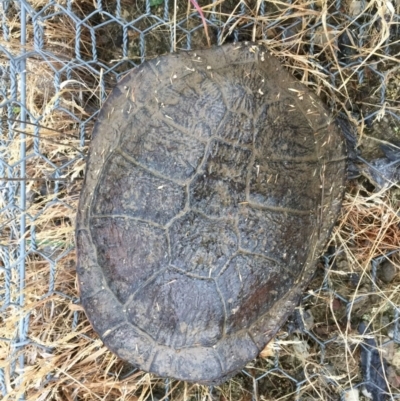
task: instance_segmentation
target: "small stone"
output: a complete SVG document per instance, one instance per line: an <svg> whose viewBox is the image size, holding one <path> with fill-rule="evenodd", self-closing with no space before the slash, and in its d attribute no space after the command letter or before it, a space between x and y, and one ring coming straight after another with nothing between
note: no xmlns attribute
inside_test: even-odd
<svg viewBox="0 0 400 401"><path fill-rule="evenodd" d="M346 390L343 395L343 400L348 401L359 401L359 390L358 388L354 388L352 389Z"/></svg>
<svg viewBox="0 0 400 401"><path fill-rule="evenodd" d="M347 258L343 257L338 257L338 258L336 261L336 270L340 271L347 272L351 269L350 268Z"/></svg>
<svg viewBox="0 0 400 401"><path fill-rule="evenodd" d="M314 318L311 312L311 310L304 310L303 313L303 317L302 315L304 325L307 330L311 330L313 328L314 324Z"/></svg>
<svg viewBox="0 0 400 401"><path fill-rule="evenodd" d="M378 269L377 274L379 279L385 283L389 283L392 282L397 273L397 270L393 263L389 260L385 260L383 263L378 266Z"/></svg>
<svg viewBox="0 0 400 401"><path fill-rule="evenodd" d="M383 353L382 351L383 356L389 363L393 364L393 360L395 359L396 351L396 345L392 340L391 342L389 337L383 337L382 340L382 346L381 346Z"/></svg>
<svg viewBox="0 0 400 401"><path fill-rule="evenodd" d="M314 325L314 318L312 314L311 310L306 310L301 307L297 307L295 311L293 324L290 330L290 332L297 333L302 333L307 330L308 331L312 329Z"/></svg>
<svg viewBox="0 0 400 401"><path fill-rule="evenodd" d="M361 1L350 1L349 4L349 15L353 16L353 17L358 15L362 13L363 9L363 6Z"/></svg>
<svg viewBox="0 0 400 401"><path fill-rule="evenodd" d="M393 344L393 346L391 350L389 350L393 353L390 356L389 363L390 363L398 370L400 370L400 347L396 345Z"/></svg>
<svg viewBox="0 0 400 401"><path fill-rule="evenodd" d="M332 301L332 309L333 311L337 311L341 309L342 307L342 303L339 298L334 298Z"/></svg>
<svg viewBox="0 0 400 401"><path fill-rule="evenodd" d="M388 336L389 338L394 340L396 343L400 343L400 332L399 328L396 329L395 323L394 325L390 325L392 326L388 329Z"/></svg>
<svg viewBox="0 0 400 401"><path fill-rule="evenodd" d="M362 390L362 394L368 399L373 399L373 394L365 387L367 386L363 386Z"/></svg>
<svg viewBox="0 0 400 401"><path fill-rule="evenodd" d="M387 377L388 381L392 387L399 389L400 387L400 375L398 375L395 369L391 366L389 366L387 370Z"/></svg>

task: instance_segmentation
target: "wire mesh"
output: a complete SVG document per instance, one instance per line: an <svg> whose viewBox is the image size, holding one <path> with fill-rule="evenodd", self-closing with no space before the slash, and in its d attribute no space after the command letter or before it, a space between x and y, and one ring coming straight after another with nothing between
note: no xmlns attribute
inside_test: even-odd
<svg viewBox="0 0 400 401"><path fill-rule="evenodd" d="M206 47L207 40L201 15L185 0L110 1L76 2L71 0L47 1L5 1L0 2L2 38L0 52L1 157L0 162L1 219L0 272L0 310L5 329L0 338L7 355L0 367L0 394L11 399L59 399L51 392L45 392L48 383L59 380L60 372L52 368L38 387L43 394L26 392L27 375L33 365L32 352L51 355L55 352L56 340L46 341L31 335L33 325L41 324L32 302L41 302L51 308L55 294L75 306L64 323L73 334L83 318L76 289L56 281L57 275L74 274L74 245L70 235L84 166L84 152L94 120L111 87L129 70L149 58L179 49ZM279 43L288 52L299 55L298 33L306 28L307 42L301 43L301 50L335 90L340 91L342 67L355 82L354 97L362 87L374 85L371 104L351 110L352 118L371 127L378 116L384 116L398 126L400 120L399 105L388 95L393 86L386 64L395 61L399 51L399 3L358 1L283 2L279 5L265 1L198 1L203 8L211 42L215 44L231 41L264 39L267 43ZM281 398L300 400L349 398L349 387L362 389L365 397L377 400L400 398L400 390L388 386L384 371L376 372L376 366L385 366L369 327L359 326L361 348L359 364L362 372L349 384L335 375L330 364L332 347L347 347L340 336L322 337L308 324L307 313L322 299L343 309L348 318L358 303L364 302L366 295L349 299L334 287L330 273L338 254L336 249L327 254L318 275L319 284L304 297L302 304L288 324L289 339L309 353L314 350L319 366L292 367L293 360L282 354L286 336L277 337L267 357L248 365L237 381L243 390L230 399L268 400ZM399 305L389 299L387 306L390 311L385 346L400 344ZM158 385L159 394L149 395L147 399L182 399L180 387L167 380ZM386 28L385 43L380 43L380 55L370 55L362 50L372 33ZM371 262L371 291L377 288L377 266L392 255L388 254ZM321 50L330 41L338 61L335 65ZM337 99L322 90L321 95L332 109L338 106ZM210 388L206 394L211 399L228 399L219 390ZM323 18L312 17L322 6L327 12ZM46 230L50 213L53 238ZM60 399L82 399L73 394ZM35 289L35 283L41 283L41 291ZM38 87L34 95L28 89ZM127 369L119 378L132 372ZM308 10L303 16L299 9Z"/></svg>

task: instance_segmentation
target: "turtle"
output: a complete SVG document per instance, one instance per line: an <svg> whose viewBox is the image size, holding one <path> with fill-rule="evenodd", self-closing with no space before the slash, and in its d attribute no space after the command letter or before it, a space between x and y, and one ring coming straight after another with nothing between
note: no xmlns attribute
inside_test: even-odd
<svg viewBox="0 0 400 401"><path fill-rule="evenodd" d="M347 146L342 127L315 94L290 74L262 43L241 42L195 51L182 51L150 60L133 69L116 85L100 110L92 134L84 182L78 207L76 232L77 268L81 303L92 326L106 346L119 357L144 371L165 377L208 385L219 385L235 375L266 346L296 307L304 290L315 272L318 259L323 252L339 214L346 180Z"/></svg>

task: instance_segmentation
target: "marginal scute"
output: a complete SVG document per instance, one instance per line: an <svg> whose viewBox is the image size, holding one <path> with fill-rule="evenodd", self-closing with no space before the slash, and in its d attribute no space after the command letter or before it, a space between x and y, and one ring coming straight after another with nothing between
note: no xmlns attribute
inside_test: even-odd
<svg viewBox="0 0 400 401"><path fill-rule="evenodd" d="M122 79L103 106L94 128L85 178L78 209L76 239L79 282L82 304L94 328L107 346L120 357L141 369L163 376L210 385L218 385L240 371L273 337L295 307L315 271L317 258L322 254L340 209L346 173L346 152L344 138L333 118L314 94L286 71L263 45L238 43L205 50L167 55L142 64Z"/></svg>
<svg viewBox="0 0 400 401"><path fill-rule="evenodd" d="M336 123L332 121L328 124L324 130L317 131L315 134L315 139L316 149L318 156L324 160L325 162L330 163L333 161L339 161L338 166L340 165L343 169L347 164L343 162L346 158L346 154L341 154L337 152L337 149L344 149L344 138L336 134L338 127Z"/></svg>
<svg viewBox="0 0 400 401"><path fill-rule="evenodd" d="M127 305L127 313L130 322L136 325L151 336L157 343L178 349L197 345L202 346L213 346L221 337L224 317L223 312L223 306L220 300L215 283L212 281L193 278L172 270L167 270L137 292L133 299Z"/></svg>
<svg viewBox="0 0 400 401"><path fill-rule="evenodd" d="M152 356L155 352L155 343L146 335L142 333L129 323L123 323L122 325L115 327L111 327L109 333L105 334L109 348L122 359L128 360L134 357L137 362L142 365L144 369L149 369L152 360Z"/></svg>
<svg viewBox="0 0 400 401"><path fill-rule="evenodd" d="M329 162L324 165L321 173L322 179L321 187L323 191L325 198L322 204L329 209L330 205L334 205L336 209L340 207L343 189L343 185L337 182L330 179L335 173L342 176L346 176L346 167L342 160L338 160Z"/></svg>
<svg viewBox="0 0 400 401"><path fill-rule="evenodd" d="M109 328L115 327L124 322L125 318L122 305L118 302L112 293L106 288L104 288L97 293L89 297L82 298L82 303L87 313L91 318L91 323L96 331L101 335L103 335L107 332Z"/></svg>
<svg viewBox="0 0 400 401"><path fill-rule="evenodd" d="M167 240L164 230L147 223L120 217L95 218L91 218L91 234L96 247L98 262L101 267L106 280L110 288L119 300L123 303L148 279L163 268L169 261Z"/></svg>
<svg viewBox="0 0 400 401"><path fill-rule="evenodd" d="M225 343L220 343L214 348L220 357L224 370L230 372L239 370L250 360L256 357L259 353L259 349L251 338L247 333L242 333L238 334L234 334L227 337Z"/></svg>
<svg viewBox="0 0 400 401"><path fill-rule="evenodd" d="M293 291L288 293L286 298L279 308L274 308L265 314L260 316L258 320L251 325L248 330L253 340L259 349L261 351L266 344L265 338L272 339L280 328L281 323L280 322L291 314L299 303L301 296L301 292L297 291Z"/></svg>
<svg viewBox="0 0 400 401"><path fill-rule="evenodd" d="M102 273L102 271L97 261L97 257L94 245L91 242L90 234L85 230L79 229L76 234L76 247L83 250L80 254L80 263L77 267L77 272L79 276L79 286L81 297L82 298L91 296L98 292L100 288L105 287L107 284Z"/></svg>
<svg viewBox="0 0 400 401"><path fill-rule="evenodd" d="M199 346L180 350L176 350L166 347L160 346L150 369L157 372L162 376L173 377L179 379L206 383L212 381L215 376L220 377L222 373L220 363L215 351L213 349Z"/></svg>

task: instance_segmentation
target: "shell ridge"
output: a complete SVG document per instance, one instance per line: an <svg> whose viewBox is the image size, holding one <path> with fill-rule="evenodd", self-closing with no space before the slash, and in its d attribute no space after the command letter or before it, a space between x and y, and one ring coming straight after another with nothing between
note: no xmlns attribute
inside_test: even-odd
<svg viewBox="0 0 400 401"><path fill-rule="evenodd" d="M211 281L215 281L213 277L212 277L197 275L193 273L190 272L192 271L186 271L183 269L178 267L171 263L170 262L169 266L171 269L175 271L188 277L190 277L201 280Z"/></svg>
<svg viewBox="0 0 400 401"><path fill-rule="evenodd" d="M239 255L239 249L231 255L227 260L220 270L215 279L217 279L226 271L230 264L233 259Z"/></svg>
<svg viewBox="0 0 400 401"><path fill-rule="evenodd" d="M244 150L253 150L252 144L242 144L237 142L237 140L229 140L225 138L216 135L210 137L210 140L213 140L217 142L220 142L227 145Z"/></svg>
<svg viewBox="0 0 400 401"><path fill-rule="evenodd" d="M167 125L177 130L184 135L185 135L205 144L207 144L209 140L201 137L200 138L197 136L190 133L190 130L175 122L173 119L169 118L160 111L159 114L157 112L154 117L157 117L163 122Z"/></svg>
<svg viewBox="0 0 400 401"><path fill-rule="evenodd" d="M277 212L281 212L294 215L305 216L313 214L313 211L309 209L295 209L287 207L274 206L270 205L266 205L252 201L246 201L246 204L255 209L262 210Z"/></svg>
<svg viewBox="0 0 400 401"><path fill-rule="evenodd" d="M103 270L98 262L98 251L96 247L93 243L91 232L89 231L86 239L85 240L89 243L90 251L89 253L95 254L96 256L94 260L90 255L88 256L92 263L98 270L102 276L101 283L101 287L96 292L92 293L91 294L88 298L98 295L100 293L105 290L112 294L112 295L118 303L122 306L121 302L120 302L111 289L107 280L104 274ZM80 294L81 300L85 300L84 294ZM80 267L78 263L77 271ZM84 269L86 268L82 267L80 268Z"/></svg>
<svg viewBox="0 0 400 401"><path fill-rule="evenodd" d="M252 147L251 151L252 153L250 158L246 169L245 190L245 202L250 205L250 188L252 173L252 168L255 162L256 156L254 139L255 137L255 131L254 129L253 136L253 140Z"/></svg>
<svg viewBox="0 0 400 401"><path fill-rule="evenodd" d="M154 339L149 335L138 327L127 320L108 332L106 338L114 335L118 333L118 331L124 327L128 326L133 332L138 334L146 340L151 344L151 349L150 354L145 363L145 368L149 369L157 351L156 343ZM142 345L146 345L142 338L136 338L136 344L135 350L137 354ZM116 345L115 342L111 344L111 348L115 348L119 349L120 343L118 340ZM137 366L141 364L136 360L129 360L127 361ZM120 340L130 340L132 338L124 338ZM125 360L127 360L122 354L120 357ZM115 352L118 354L118 351Z"/></svg>
<svg viewBox="0 0 400 401"><path fill-rule="evenodd" d="M202 158L198 165L196 170L195 172L188 183L189 189L188 187L189 204L190 206L190 184L192 184L196 177L197 177L203 172L204 168L207 158L211 146L212 140L208 140L208 141L204 150L204 153Z"/></svg>
<svg viewBox="0 0 400 401"><path fill-rule="evenodd" d="M165 224L165 228L168 230L175 221L181 218L187 214L190 210L191 209L189 203L189 191L188 184L187 184L185 189L186 191L186 200L185 207L178 213L173 217Z"/></svg>
<svg viewBox="0 0 400 401"><path fill-rule="evenodd" d="M152 169L145 165L139 162L134 158L127 153L122 149L118 147L117 152L119 153L127 160L143 169L157 177L165 180L170 181L178 185L183 186L186 184L187 180L181 180L172 178L164 175L156 170Z"/></svg>
<svg viewBox="0 0 400 401"><path fill-rule="evenodd" d="M102 177L104 173L104 170L101 170L100 173L97 173L97 177L93 190L93 194L94 194L90 202L87 206L88 208L87 212L88 216L92 216L93 212L94 205L97 203L97 196L98 190L101 180ZM103 167L105 163L109 161L113 154L112 150L107 156L107 158L103 160ZM79 204L78 207L80 206Z"/></svg>
<svg viewBox="0 0 400 401"><path fill-rule="evenodd" d="M168 264L163 268L156 272L152 275L145 281L133 292L132 292L123 305L124 306L126 306L133 301L138 292L148 285L153 281L155 281L158 276L162 274L166 271L168 270Z"/></svg>
<svg viewBox="0 0 400 401"><path fill-rule="evenodd" d="M232 220L232 217L224 215L220 216L212 216L207 214L203 211L194 207L191 207L190 210L191 211L209 220L219 221L223 222L227 222Z"/></svg>
<svg viewBox="0 0 400 401"><path fill-rule="evenodd" d="M224 318L222 328L222 336L220 340L217 342L219 342L223 341L226 337L226 333L227 321L228 317L226 305L225 300L223 296L217 280L218 279L214 278L214 282L215 282L218 294L223 307ZM221 270L221 271L217 277L218 277L221 275L222 269Z"/></svg>
<svg viewBox="0 0 400 401"><path fill-rule="evenodd" d="M146 223L150 225L158 228L165 229L165 225L160 224L149 220L138 217L132 216L128 214L125 214L114 213L110 214L93 214L90 219L96 219L117 218L122 218L136 221Z"/></svg>
<svg viewBox="0 0 400 401"><path fill-rule="evenodd" d="M275 263L278 267L283 269L284 270L290 275L294 277L296 277L296 276L293 272L289 270L285 264L276 259L266 255L256 252L252 252L247 250L243 248L239 248L237 252L238 255L246 255L259 257L268 261Z"/></svg>

